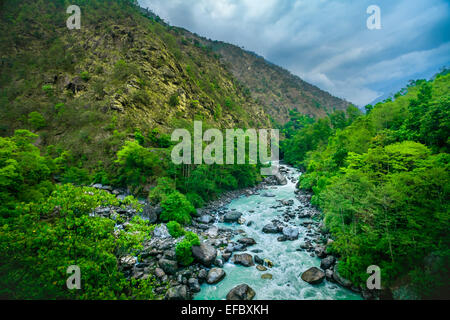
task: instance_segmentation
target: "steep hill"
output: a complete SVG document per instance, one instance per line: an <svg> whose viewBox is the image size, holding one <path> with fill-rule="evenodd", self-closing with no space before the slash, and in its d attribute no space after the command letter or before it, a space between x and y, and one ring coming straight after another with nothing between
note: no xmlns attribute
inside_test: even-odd
<svg viewBox="0 0 450 320"><path fill-rule="evenodd" d="M349 106L349 102L335 97L313 85L306 82L284 69L267 61L263 58L254 53L242 49L234 45L218 41L213 41L200 37L183 29L185 36L198 45L207 47L220 56L220 59L240 82L248 88L252 96L264 109L273 119L282 124L286 123L289 119L289 111L294 108L301 113L317 117L321 117L326 116L328 112L335 110L344 110Z"/></svg>
<svg viewBox="0 0 450 320"><path fill-rule="evenodd" d="M268 116L220 62L214 54L187 41L178 35L176 30L142 14L133 1L116 0L112 1L76 1L81 9L81 30L69 30L66 26L67 15L67 1L3 1L0 22L1 62L0 77L0 131L2 135L8 135L18 128L31 129L40 134L43 145L58 145L90 159L105 158L105 154L109 152L108 141L114 138L114 130L131 136L137 128L145 135L154 129L165 131L173 128L189 126L194 118L222 127L269 127Z"/></svg>

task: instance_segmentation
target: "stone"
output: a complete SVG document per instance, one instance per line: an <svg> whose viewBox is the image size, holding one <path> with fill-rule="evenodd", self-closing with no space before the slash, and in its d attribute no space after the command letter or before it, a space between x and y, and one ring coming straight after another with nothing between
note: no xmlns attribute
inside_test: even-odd
<svg viewBox="0 0 450 320"><path fill-rule="evenodd" d="M174 274L175 274L178 268L177 262L172 260L168 260L168 259L163 258L159 260L158 263L160 267L165 273L173 275Z"/></svg>
<svg viewBox="0 0 450 320"><path fill-rule="evenodd" d="M263 227L262 232L265 233L274 233L272 234L278 233L278 227L276 226L272 223L270 224L268 224Z"/></svg>
<svg viewBox="0 0 450 320"><path fill-rule="evenodd" d="M223 253L222 256L223 261L226 262L229 260L232 254L230 253Z"/></svg>
<svg viewBox="0 0 450 320"><path fill-rule="evenodd" d="M233 263L247 267L254 266L253 257L249 254L246 253L242 254L235 254L232 259Z"/></svg>
<svg viewBox="0 0 450 320"><path fill-rule="evenodd" d="M134 257L130 255L123 257L120 260L120 264L125 268L131 268L135 265L137 261L136 257Z"/></svg>
<svg viewBox="0 0 450 320"><path fill-rule="evenodd" d="M245 245L246 246L251 246L256 244L256 241L252 238L242 238L238 240L238 242Z"/></svg>
<svg viewBox="0 0 450 320"><path fill-rule="evenodd" d="M342 286L348 288L350 288L352 285L351 281L342 277L339 273L338 271L337 264L336 264L333 271L333 280L335 281Z"/></svg>
<svg viewBox="0 0 450 320"><path fill-rule="evenodd" d="M252 300L255 296L256 294L254 290L246 284L241 284L232 289L227 295L226 298L228 300Z"/></svg>
<svg viewBox="0 0 450 320"><path fill-rule="evenodd" d="M224 278L226 274L224 270L220 268L212 268L208 273L206 280L207 283L210 284L215 284L219 282Z"/></svg>
<svg viewBox="0 0 450 320"><path fill-rule="evenodd" d="M153 237L156 238L162 238L160 239L170 238L171 236L166 226L167 225L162 224L161 226L155 228L153 232Z"/></svg>
<svg viewBox="0 0 450 320"><path fill-rule="evenodd" d="M292 240L297 240L299 236L299 230L296 228L289 227L285 227L284 229L283 227L283 235L289 240L294 241Z"/></svg>
<svg viewBox="0 0 450 320"><path fill-rule="evenodd" d="M203 243L199 246L192 246L192 253L195 259L207 267L211 266L212 264L215 260L217 256L217 250L212 246L208 244L204 243Z"/></svg>
<svg viewBox="0 0 450 320"><path fill-rule="evenodd" d="M323 259L322 260L320 266L321 269L326 270L332 268L336 261L336 259L335 257L330 255Z"/></svg>
<svg viewBox="0 0 450 320"><path fill-rule="evenodd" d="M166 294L165 299L168 300L189 300L190 298L189 290L188 289L186 285L180 285L178 286L169 288L169 289Z"/></svg>
<svg viewBox="0 0 450 320"><path fill-rule="evenodd" d="M254 258L255 263L262 265L264 264L264 260L257 255L255 255Z"/></svg>
<svg viewBox="0 0 450 320"><path fill-rule="evenodd" d="M323 281L325 277L325 273L319 269L315 267L313 267L302 273L301 278L302 280L311 284L319 284Z"/></svg>
<svg viewBox="0 0 450 320"><path fill-rule="evenodd" d="M148 219L149 223L152 224L156 223L158 221L159 217L159 216L162 212L162 208L159 205L154 207L149 204L148 204L144 206L142 214L143 217Z"/></svg>
<svg viewBox="0 0 450 320"><path fill-rule="evenodd" d="M208 224L212 222L213 221L213 217L212 217L209 215L204 215L200 217L199 221L202 223Z"/></svg>
<svg viewBox="0 0 450 320"><path fill-rule="evenodd" d="M261 275L261 279L270 280L274 279L273 278L273 275L269 273L268 273Z"/></svg>
<svg viewBox="0 0 450 320"><path fill-rule="evenodd" d="M262 265L257 265L256 268L257 270L262 271L267 271L267 268Z"/></svg>
<svg viewBox="0 0 450 320"><path fill-rule="evenodd" d="M224 222L226 222L231 223L236 222L241 218L242 214L242 213L234 211L233 211L225 214L224 218Z"/></svg>
<svg viewBox="0 0 450 320"><path fill-rule="evenodd" d="M279 172L277 172L274 176L276 180L279 185L286 185L288 183L286 177L284 176Z"/></svg>
<svg viewBox="0 0 450 320"><path fill-rule="evenodd" d="M156 268L155 271L156 278L157 277L161 279L166 275L164 271L160 268Z"/></svg>
<svg viewBox="0 0 450 320"><path fill-rule="evenodd" d="M270 268L274 267L273 266L273 262L267 259L264 259L264 264L268 266Z"/></svg>
<svg viewBox="0 0 450 320"><path fill-rule="evenodd" d="M333 271L330 269L326 269L325 272L326 278L328 281L332 281L333 279Z"/></svg>
<svg viewBox="0 0 450 320"><path fill-rule="evenodd" d="M198 278L200 282L202 282L206 281L207 275L208 274L207 270L203 269L201 269L198 273Z"/></svg>
<svg viewBox="0 0 450 320"><path fill-rule="evenodd" d="M188 285L191 292L197 293L201 291L200 285L198 279L193 278L189 278L188 281Z"/></svg>

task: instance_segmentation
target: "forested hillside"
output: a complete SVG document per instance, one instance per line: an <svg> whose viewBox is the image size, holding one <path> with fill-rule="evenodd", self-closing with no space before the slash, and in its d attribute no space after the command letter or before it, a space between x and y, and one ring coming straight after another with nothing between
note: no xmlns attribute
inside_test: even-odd
<svg viewBox="0 0 450 320"><path fill-rule="evenodd" d="M312 202L323 210L326 227L334 238L330 252L340 256L340 272L357 284L364 284L367 278L366 268L370 265L377 265L381 268L383 288L392 288L395 298L402 298L399 287L409 285L406 297L438 298L449 297L449 253L450 238L448 232L450 228L449 194L450 180L449 171L450 97L450 76L444 71L431 81L420 80L412 82L392 99L366 108L367 115L337 112L315 122L294 114L292 121L284 129L289 138L284 143L285 159L307 170L300 180L300 187L314 192Z"/></svg>

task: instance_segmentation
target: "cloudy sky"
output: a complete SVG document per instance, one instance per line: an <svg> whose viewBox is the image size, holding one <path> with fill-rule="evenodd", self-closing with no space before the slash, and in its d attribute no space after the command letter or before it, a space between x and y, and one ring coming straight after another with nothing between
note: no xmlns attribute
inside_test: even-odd
<svg viewBox="0 0 450 320"><path fill-rule="evenodd" d="M450 0L248 0L138 0L142 7L149 8L172 25L183 27L202 36L235 44L260 55L268 60L285 68L309 82L339 97L343 97L359 106L363 106L377 99L382 98L401 89L410 79L429 78L444 66L450 66ZM378 5L381 10L381 30L368 30L366 21L370 16L366 9L371 5Z"/></svg>

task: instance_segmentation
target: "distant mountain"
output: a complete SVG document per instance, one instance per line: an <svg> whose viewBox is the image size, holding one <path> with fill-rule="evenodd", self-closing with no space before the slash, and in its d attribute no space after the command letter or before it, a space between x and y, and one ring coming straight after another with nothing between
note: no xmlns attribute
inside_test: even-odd
<svg viewBox="0 0 450 320"><path fill-rule="evenodd" d="M219 41L214 41L201 37L186 30L182 29L184 36L198 45L208 48L219 55L220 59L240 82L251 92L251 96L256 100L273 119L282 124L289 120L289 110L294 109L304 114L321 117L326 115L328 111L339 110L344 110L349 106L349 102L337 98L313 85L306 82L282 68L265 60L264 58L252 52L246 51L237 46Z"/></svg>

